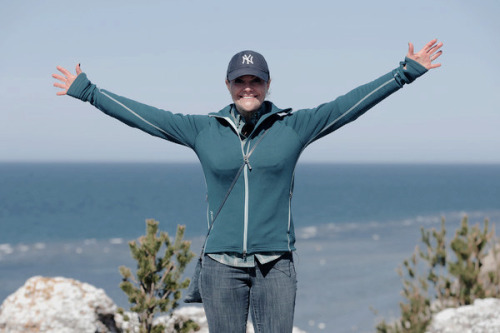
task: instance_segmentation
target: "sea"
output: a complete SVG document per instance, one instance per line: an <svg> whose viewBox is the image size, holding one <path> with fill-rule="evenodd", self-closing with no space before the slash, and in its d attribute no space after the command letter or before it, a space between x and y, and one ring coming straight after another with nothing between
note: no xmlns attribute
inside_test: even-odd
<svg viewBox="0 0 500 333"><path fill-rule="evenodd" d="M296 170L293 215L297 237L295 262L298 278L298 287L294 325L307 332L375 332L375 326L381 319L390 320L398 316L402 285L396 270L420 242L420 228L440 228L441 219L445 219L449 238L466 215L470 223L483 225L486 218L494 225L500 223L500 165L456 164L316 164L300 163ZM160 229L174 236L177 225L186 225L185 238L192 241L192 250L198 254L206 231L206 189L202 170L198 164L136 163L0 163L0 303L33 276L60 276L76 279L103 289L120 306L128 308L127 298L117 285L122 281L117 267L124 265L135 270L135 263L131 258L127 243L145 234L145 221L152 218L160 222ZM194 260L184 274L190 276L194 266Z"/></svg>

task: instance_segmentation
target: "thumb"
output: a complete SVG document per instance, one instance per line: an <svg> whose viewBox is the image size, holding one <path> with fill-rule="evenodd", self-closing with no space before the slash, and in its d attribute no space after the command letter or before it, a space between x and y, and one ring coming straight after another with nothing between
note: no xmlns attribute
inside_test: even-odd
<svg viewBox="0 0 500 333"><path fill-rule="evenodd" d="M408 44L408 55L410 55L410 56L414 54L414 47L412 43L410 41Z"/></svg>

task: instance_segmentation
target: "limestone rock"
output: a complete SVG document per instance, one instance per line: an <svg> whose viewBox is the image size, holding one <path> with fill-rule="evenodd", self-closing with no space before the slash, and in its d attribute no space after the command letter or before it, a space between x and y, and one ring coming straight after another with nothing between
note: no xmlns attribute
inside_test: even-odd
<svg viewBox="0 0 500 333"><path fill-rule="evenodd" d="M155 325L162 324L165 328L165 332L174 332L174 324L183 322L191 319L199 325L201 329L196 333L208 333L208 325L204 311L202 307L188 306L177 309L170 315L165 315L155 318L153 324ZM123 316L119 312L115 316L116 325L125 331L132 333L139 333L139 321L137 313L125 311ZM126 315L127 320L123 319Z"/></svg>
<svg viewBox="0 0 500 333"><path fill-rule="evenodd" d="M59 277L51 278L36 276L27 280L25 284L5 300L0 308L0 332L18 333L39 332L56 332L60 333L71 332L93 333L98 332L117 332L114 322L114 315L117 309L115 304L105 293L102 289L98 289L89 284L70 279Z"/></svg>
<svg viewBox="0 0 500 333"><path fill-rule="evenodd" d="M190 319L196 322L200 326L200 330L195 333L209 333L208 326L205 313L202 307L192 306L188 306L175 310L171 316L165 315L166 316L161 316L155 319L154 324L162 324L166 328L166 332L174 332L173 326L177 322L183 322ZM114 315L117 326L125 330L130 330L131 333L139 333L138 324L139 324L137 314L129 312L124 313L128 317L128 321L124 321L123 316L119 314ZM247 329L247 333L255 333L252 325L248 322ZM293 333L307 333L295 327L293 329Z"/></svg>
<svg viewBox="0 0 500 333"><path fill-rule="evenodd" d="M490 299L479 299L475 300L473 305L464 306L457 308L452 308L446 309L434 315L432 322L426 333L495 333L500 332L500 299L488 298Z"/></svg>
<svg viewBox="0 0 500 333"><path fill-rule="evenodd" d="M118 333L122 332L139 333L139 322L137 314L132 312L124 312L125 317L118 312L118 308L102 289L98 289L89 284L66 278L60 277L51 278L36 276L27 280L25 284L5 300L0 307L0 333L30 333L34 332L55 333ZM208 326L203 308L198 306L190 306L177 309L170 315L159 316L155 320L155 324L162 323L166 328L166 332L174 332L173 324L191 319L201 327L198 333L208 333ZM254 333L252 325L248 324L247 333ZM296 328L294 328L293 333L306 333Z"/></svg>

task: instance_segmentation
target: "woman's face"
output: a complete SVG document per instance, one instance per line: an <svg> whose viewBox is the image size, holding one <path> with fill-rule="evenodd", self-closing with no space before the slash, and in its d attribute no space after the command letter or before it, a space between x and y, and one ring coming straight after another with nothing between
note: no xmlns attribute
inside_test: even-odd
<svg viewBox="0 0 500 333"><path fill-rule="evenodd" d="M226 84L235 105L238 111L243 114L252 112L258 110L264 101L270 85L270 80L267 82L253 75L243 75L231 81L226 80Z"/></svg>

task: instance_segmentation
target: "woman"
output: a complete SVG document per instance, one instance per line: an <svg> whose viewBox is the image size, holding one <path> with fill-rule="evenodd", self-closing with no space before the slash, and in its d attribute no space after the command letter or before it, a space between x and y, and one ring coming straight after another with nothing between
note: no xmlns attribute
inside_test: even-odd
<svg viewBox="0 0 500 333"><path fill-rule="evenodd" d="M333 101L308 110L281 109L265 99L271 82L267 64L263 56L253 51L244 51L234 55L228 66L226 84L233 102L218 112L207 115L186 115L176 114L139 103L98 88L89 81L78 64L75 75L61 67L57 68L64 76L56 74L52 76L62 82L53 85L62 89L57 95L69 95L90 103L112 117L155 136L189 147L194 150L202 164L208 191L208 224L214 222L206 241L204 261L200 281L201 294L211 332L245 332L249 308L256 332L292 332L296 290L296 280L292 254L295 249L295 237L290 205L292 197L295 166L302 152L309 144L354 120L383 99L429 70L441 66L433 63L441 54L442 43L432 40L416 53L410 42L407 57L397 68L375 80L359 87Z"/></svg>

